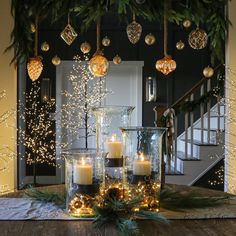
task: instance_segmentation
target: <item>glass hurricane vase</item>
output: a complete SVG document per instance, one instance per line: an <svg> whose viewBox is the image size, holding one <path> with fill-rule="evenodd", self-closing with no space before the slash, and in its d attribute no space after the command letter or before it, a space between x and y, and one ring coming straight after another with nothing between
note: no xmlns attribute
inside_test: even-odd
<svg viewBox="0 0 236 236"><path fill-rule="evenodd" d="M123 127L121 128L123 139L123 155L125 158L124 168L126 173L125 172L125 176L129 191L129 195L128 198L132 199L139 196L142 198L142 202L141 202L138 210L144 210L159 211L159 197L161 186L161 177L162 143L162 137L165 131L165 128L143 127Z"/></svg>

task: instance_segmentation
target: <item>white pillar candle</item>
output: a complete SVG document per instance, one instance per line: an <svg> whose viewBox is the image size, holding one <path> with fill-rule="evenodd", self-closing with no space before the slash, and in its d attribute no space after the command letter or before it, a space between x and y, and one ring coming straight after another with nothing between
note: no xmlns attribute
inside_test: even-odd
<svg viewBox="0 0 236 236"><path fill-rule="evenodd" d="M133 167L133 173L134 175L149 176L151 175L151 162L149 160L145 160L144 156L141 154L138 158L137 160L134 160Z"/></svg>
<svg viewBox="0 0 236 236"><path fill-rule="evenodd" d="M107 158L122 158L122 142L117 140L116 137L116 135L113 135L111 139L109 141L105 142L105 151L108 153Z"/></svg>
<svg viewBox="0 0 236 236"><path fill-rule="evenodd" d="M92 184L92 180L93 172L92 165L85 162L85 161L82 157L82 160L78 163L77 161L74 165L74 170L73 168L74 173L73 178L74 183L82 185L90 185Z"/></svg>

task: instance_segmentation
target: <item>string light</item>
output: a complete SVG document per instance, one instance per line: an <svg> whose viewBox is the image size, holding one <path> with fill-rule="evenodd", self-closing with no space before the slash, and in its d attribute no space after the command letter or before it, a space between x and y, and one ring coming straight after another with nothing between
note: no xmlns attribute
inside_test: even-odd
<svg viewBox="0 0 236 236"><path fill-rule="evenodd" d="M66 139L67 143L63 143L61 147L69 146L82 137L86 141L88 137L95 135L94 131L95 131L94 123L92 121L93 114L92 109L94 107L99 106L109 92L105 87L105 77L98 79L94 77L88 68L89 64L89 58L85 55L82 59L78 56L74 56L74 62L72 70L68 78L68 87L72 89L62 91L62 95L64 98L65 102L60 109L61 111L58 122L63 129L68 131L59 138L64 141L67 135L71 139ZM80 130L82 130L86 130L86 134Z"/></svg>

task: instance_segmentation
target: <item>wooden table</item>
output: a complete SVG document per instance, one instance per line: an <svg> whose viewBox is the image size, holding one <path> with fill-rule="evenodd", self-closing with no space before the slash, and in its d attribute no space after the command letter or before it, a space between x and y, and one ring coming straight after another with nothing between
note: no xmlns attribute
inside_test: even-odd
<svg viewBox="0 0 236 236"><path fill-rule="evenodd" d="M112 226L108 226L98 230L94 230L91 226L91 222L87 221L60 221L0 221L0 236L68 236L118 236L118 234ZM140 221L139 223L141 231L139 235L150 236L208 236L236 236L236 219L215 219L193 220L185 220L172 220L170 225L156 225L155 223L147 221ZM212 195L222 195L222 193L215 191L197 188L198 191ZM18 197L22 196L22 191L19 192L8 194L7 197ZM51 187L46 187L46 189L52 190L63 191L63 187L57 187L53 186ZM180 187L186 189L197 189L194 187Z"/></svg>

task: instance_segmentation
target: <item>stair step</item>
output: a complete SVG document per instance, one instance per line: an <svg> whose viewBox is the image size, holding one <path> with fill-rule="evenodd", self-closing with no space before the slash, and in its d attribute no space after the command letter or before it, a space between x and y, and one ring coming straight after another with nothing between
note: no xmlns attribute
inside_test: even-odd
<svg viewBox="0 0 236 236"><path fill-rule="evenodd" d="M193 144L199 146L219 146L217 144L211 143L201 142L197 140L193 140ZM186 141L189 143L191 143L191 140L189 139ZM181 139L181 140L185 142L185 139Z"/></svg>
<svg viewBox="0 0 236 236"><path fill-rule="evenodd" d="M187 156L187 158L185 157L185 153L181 151L178 151L177 154L177 158L183 161L200 161L200 159L198 158Z"/></svg>
<svg viewBox="0 0 236 236"><path fill-rule="evenodd" d="M195 128L194 126L194 129L199 130L209 131L208 130L208 129L206 128L202 128L204 129L197 127ZM211 131L216 132L218 131L218 129L216 128L210 128L209 130ZM221 128L219 131L222 132L224 132L223 128L222 130Z"/></svg>

